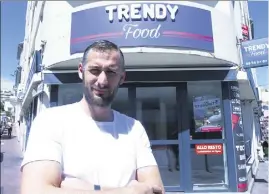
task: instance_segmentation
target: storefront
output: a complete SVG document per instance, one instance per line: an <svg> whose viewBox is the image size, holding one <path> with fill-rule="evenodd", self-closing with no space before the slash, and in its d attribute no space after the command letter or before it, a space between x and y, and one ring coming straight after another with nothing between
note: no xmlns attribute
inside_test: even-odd
<svg viewBox="0 0 269 194"><path fill-rule="evenodd" d="M201 71L156 72L150 71L143 72L144 76L136 76L137 72L127 72L127 78L126 82L119 90L112 107L117 110L135 118L141 121L146 129L151 142L153 151L160 168L162 177L167 191L183 191L187 192L196 191L244 191L247 187L244 145L244 135L242 126L239 95L237 82L229 82L223 81L228 71ZM51 83L51 104L58 106L76 102L80 100L82 96L82 85L76 73L62 74L53 73L49 76L55 76L59 82ZM215 81L206 79L212 73L217 73ZM188 81L181 81L185 74L190 75ZM159 74L162 73L161 80ZM162 81L166 78L166 82ZM130 80L133 78L137 80Z"/></svg>
<svg viewBox="0 0 269 194"><path fill-rule="evenodd" d="M87 46L98 39L106 39L114 42L120 46L125 56L127 76L126 81L119 90L112 107L141 121L145 128L151 141L153 152L159 165L166 192L222 192L226 191L235 192L245 192L248 188L248 183L246 171L246 161L244 147L244 138L238 81L229 79L229 75L236 72L235 63L227 58L225 60L214 57L214 53L221 52L224 43L220 43L220 37L214 37L221 29L213 30L213 14L210 9L206 9L180 4L135 3L102 5L99 3L84 9L80 8L72 14L70 54L74 56L82 53ZM61 62L51 66L44 71L43 84L50 86L50 106L58 106L79 101L82 96L81 82L76 71L79 61L74 57L67 62ZM236 44L231 44L231 51L237 52ZM228 17L223 20L223 25L227 25ZM216 11L214 17L216 23Z"/></svg>

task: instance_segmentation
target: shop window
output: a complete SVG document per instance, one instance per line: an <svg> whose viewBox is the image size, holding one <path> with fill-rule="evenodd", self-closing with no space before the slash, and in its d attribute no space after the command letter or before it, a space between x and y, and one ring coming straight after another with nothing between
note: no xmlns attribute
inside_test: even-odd
<svg viewBox="0 0 269 194"><path fill-rule="evenodd" d="M221 185L223 188L227 187L228 183L227 164L224 163L227 163L223 159L223 155L225 151L225 145L223 144L200 144L202 145L197 144L195 149L191 149L191 159L192 171L191 175L192 177L193 189L196 190L202 190L206 188L207 187L219 189Z"/></svg>
<svg viewBox="0 0 269 194"><path fill-rule="evenodd" d="M173 145L153 145L151 146L153 154L155 158L158 165L163 183L165 187L175 186L179 186L180 184L180 170L179 155L179 147L178 143Z"/></svg>
<svg viewBox="0 0 269 194"><path fill-rule="evenodd" d="M224 121L222 100L221 83L220 81L212 82L188 82L187 86L188 88L188 101L189 113L185 113L190 115L190 131L191 139L224 139Z"/></svg>
<svg viewBox="0 0 269 194"><path fill-rule="evenodd" d="M119 88L112 105L112 109L113 109L121 113L125 114L129 116L131 116L131 106L128 96L128 88Z"/></svg>
<svg viewBox="0 0 269 194"><path fill-rule="evenodd" d="M153 153L160 170L160 173L165 187L176 186L180 186L180 180L179 149L178 141L173 142L173 140L178 140L178 128L176 93L176 87L137 87L136 90L136 97L135 101L136 117L144 126L150 140ZM159 142L168 142L172 144L170 144Z"/></svg>
<svg viewBox="0 0 269 194"><path fill-rule="evenodd" d="M58 102L58 85L51 85L50 88L50 98L47 99L50 100L49 105L49 107L52 107L57 106Z"/></svg>
<svg viewBox="0 0 269 194"><path fill-rule="evenodd" d="M32 103L32 120L34 120L37 114L38 100L38 96L35 96Z"/></svg>
<svg viewBox="0 0 269 194"><path fill-rule="evenodd" d="M58 106L69 104L77 102L81 100L83 95L82 84L80 83L76 83L72 84L63 84L58 86Z"/></svg>
<svg viewBox="0 0 269 194"><path fill-rule="evenodd" d="M136 119L140 120L147 132L150 140L174 140L178 139L178 130L176 108L176 87L142 87L136 89Z"/></svg>

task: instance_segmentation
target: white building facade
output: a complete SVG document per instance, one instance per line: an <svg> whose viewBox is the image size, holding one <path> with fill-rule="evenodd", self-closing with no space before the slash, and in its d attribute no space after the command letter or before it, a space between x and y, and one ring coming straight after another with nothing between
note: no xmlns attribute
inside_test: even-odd
<svg viewBox="0 0 269 194"><path fill-rule="evenodd" d="M44 2L28 2L27 10L24 41L18 46L18 56L21 75L17 90L16 120L20 121L19 138L23 152L26 147L32 121L39 112L47 108L75 102L82 98L81 82L77 74L77 68L86 47L98 39L106 39L116 43L121 47L125 57L127 76L126 82L119 90L113 108L134 117L142 122L146 129L152 144L153 151L159 165L166 190L172 192L182 191L186 192L203 191L221 192L225 191L238 192L245 192L251 189L253 183L252 172L256 172L258 163L256 150L260 129L254 114L253 109L258 106L256 92L252 88L252 81L242 69L242 60L240 48L240 44L245 38L241 28L246 27L251 38L251 27L248 13L247 2L239 1L171 1L164 2L146 1L91 1L87 2L79 1L66 1ZM170 166L175 166L171 171ZM200 150L205 149L206 153Z"/></svg>

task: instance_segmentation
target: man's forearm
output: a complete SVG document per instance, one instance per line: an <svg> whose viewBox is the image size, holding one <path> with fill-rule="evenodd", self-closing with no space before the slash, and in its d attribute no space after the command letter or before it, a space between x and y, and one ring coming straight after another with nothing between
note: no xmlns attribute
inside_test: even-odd
<svg viewBox="0 0 269 194"><path fill-rule="evenodd" d="M112 189L98 191L90 190L75 189L69 188L60 188L52 186L48 186L43 190L44 192L42 194L77 194L127 194L131 193L129 188L125 187ZM40 193L42 192L38 192L36 193Z"/></svg>

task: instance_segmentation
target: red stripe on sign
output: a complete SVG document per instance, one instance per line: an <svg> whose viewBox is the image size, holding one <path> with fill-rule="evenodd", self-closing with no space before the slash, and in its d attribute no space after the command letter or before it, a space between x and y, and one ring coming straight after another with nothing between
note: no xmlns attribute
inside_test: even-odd
<svg viewBox="0 0 269 194"><path fill-rule="evenodd" d="M104 33L100 34L92 35L85 36L71 39L71 43L83 42L89 40L99 38L111 38L109 37L113 38L111 37L122 36L123 34L123 32L116 32L114 33Z"/></svg>
<svg viewBox="0 0 269 194"><path fill-rule="evenodd" d="M202 40L211 42L213 41L213 37L203 35L190 33L185 32L171 31L165 31L164 30L163 35L170 36L178 36L188 38L192 38Z"/></svg>

